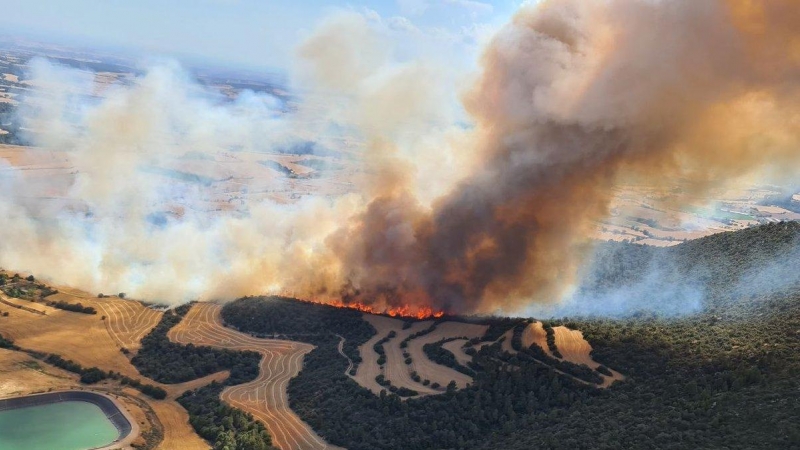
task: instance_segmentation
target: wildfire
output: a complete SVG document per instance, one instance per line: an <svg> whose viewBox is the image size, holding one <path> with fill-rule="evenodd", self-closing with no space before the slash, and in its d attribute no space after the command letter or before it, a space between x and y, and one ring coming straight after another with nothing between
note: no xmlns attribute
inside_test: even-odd
<svg viewBox="0 0 800 450"><path fill-rule="evenodd" d="M431 308L427 306L418 307L414 307L407 305L400 307L394 307L381 309L374 306L356 302L352 303L345 303L339 300L325 302L325 304L336 307L353 309L372 314L385 314L394 317L404 317L420 319L439 318L444 315L444 311L435 311Z"/></svg>

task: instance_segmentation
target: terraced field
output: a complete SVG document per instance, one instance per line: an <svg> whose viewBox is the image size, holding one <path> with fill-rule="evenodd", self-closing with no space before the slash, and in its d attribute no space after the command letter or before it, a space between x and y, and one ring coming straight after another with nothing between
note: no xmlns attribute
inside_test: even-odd
<svg viewBox="0 0 800 450"><path fill-rule="evenodd" d="M95 302L100 311L106 316L106 325L109 333L121 347L134 351L139 348L141 339L151 331L158 323L163 313L144 306L139 302L116 299L116 301L108 300Z"/></svg>
<svg viewBox="0 0 800 450"><path fill-rule="evenodd" d="M438 383L442 386L447 386L451 381L455 381L458 388L464 388L473 381L472 377L445 366L435 363L426 356L423 350L424 345L455 337L478 338L484 335L488 327L484 325L479 325L456 322L444 322L437 325L435 330L409 342L407 349L413 360L412 369L423 379L427 379L434 383ZM464 354L467 358L471 359L468 355Z"/></svg>
<svg viewBox="0 0 800 450"><path fill-rule="evenodd" d="M383 374L394 386L403 387L414 390L422 394L436 394L441 392L414 381L411 376L411 367L404 362L405 358L403 354L403 350L400 346L402 341L412 334L422 331L428 328L432 325L433 321L415 322L410 328L403 330L396 331L396 336L384 344L387 361L383 368Z"/></svg>
<svg viewBox="0 0 800 450"><path fill-rule="evenodd" d="M488 326L453 322L439 322L433 331L409 340L405 349L401 347L403 341L410 336L428 329L434 321L415 322L410 327L403 329L404 321L383 316L365 314L364 319L374 326L378 333L359 348L362 361L355 376L351 377L359 384L377 394L386 389L375 381L376 375L383 375L392 385L399 388L404 387L416 391L421 395L430 395L442 393L446 385L454 380L460 389L472 382L472 378L453 369L431 361L424 352L423 348L425 344L438 342L444 339L462 337L467 338L482 337ZM471 357L465 353L462 348L467 339L450 341L445 344L446 348L457 355L457 359L463 364L471 361ZM397 335L383 344L387 362L383 366L377 365L379 356L374 349L375 344L388 336L392 331ZM427 386L412 379L412 372L416 372L422 380L429 380L431 384ZM406 364L405 352L411 357L412 363ZM437 382L442 387L435 389L429 386Z"/></svg>
<svg viewBox="0 0 800 450"><path fill-rule="evenodd" d="M335 449L318 436L308 425L301 421L289 407L286 390L289 380L300 371L304 355L312 350L313 346L303 343L273 339L259 339L224 327L220 315L221 306L209 303L201 303L193 306L184 319L168 333L172 341L183 344L205 345L227 349L256 351L262 355L259 377L251 382L226 388L221 395L222 400L234 407L247 411L266 425L276 446L284 450L302 450Z"/></svg>
<svg viewBox="0 0 800 450"><path fill-rule="evenodd" d="M368 314L364 314L364 320L368 321L378 332L358 348L362 361L358 367L356 375L352 377L357 383L373 392L377 395L380 391L386 389L375 381L375 377L383 372L377 362L379 357L373 348L376 343L387 336L392 331L398 332L402 330L403 322L400 320L387 317Z"/></svg>
<svg viewBox="0 0 800 450"><path fill-rule="evenodd" d="M115 296L110 296L99 298L79 290L63 286L58 286L58 292L47 299L55 301L62 300L71 303L79 302L85 306L93 306L99 314L106 317L105 324L108 333L119 347L134 351L139 350L141 339L149 333L160 321L163 312L145 306L138 301L121 299Z"/></svg>

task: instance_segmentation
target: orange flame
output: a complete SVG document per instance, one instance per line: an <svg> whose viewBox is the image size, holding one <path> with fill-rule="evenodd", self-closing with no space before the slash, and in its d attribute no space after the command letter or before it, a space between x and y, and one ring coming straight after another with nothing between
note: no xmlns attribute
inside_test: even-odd
<svg viewBox="0 0 800 450"><path fill-rule="evenodd" d="M330 306L353 309L372 314L384 314L393 317L403 317L420 319L439 318L444 315L444 311L435 311L431 308L427 306L417 307L413 307L409 305L405 305L400 307L392 307L381 309L374 306L356 302L350 303L345 303L339 300L333 300L325 302L319 302Z"/></svg>

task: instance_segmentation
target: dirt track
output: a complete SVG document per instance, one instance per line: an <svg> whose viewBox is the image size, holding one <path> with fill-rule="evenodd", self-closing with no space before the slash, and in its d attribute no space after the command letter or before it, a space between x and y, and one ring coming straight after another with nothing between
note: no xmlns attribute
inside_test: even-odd
<svg viewBox="0 0 800 450"><path fill-rule="evenodd" d="M171 340L184 344L204 345L239 350L251 350L262 354L259 377L251 382L226 388L221 395L222 400L231 405L250 413L266 425L272 437L274 445L284 450L335 449L321 438L289 408L286 390L289 380L300 371L304 355L314 348L309 344L273 339L260 339L226 328L222 324L219 304L201 303L193 306L181 323L172 329L168 335Z"/></svg>
<svg viewBox="0 0 800 450"><path fill-rule="evenodd" d="M348 366L346 370L345 369L345 374L349 374L353 367L353 363L351 359L344 352L344 347L345 339L343 336L337 335L340 339L340 341L338 344L337 349L340 355L341 355L348 360Z"/></svg>

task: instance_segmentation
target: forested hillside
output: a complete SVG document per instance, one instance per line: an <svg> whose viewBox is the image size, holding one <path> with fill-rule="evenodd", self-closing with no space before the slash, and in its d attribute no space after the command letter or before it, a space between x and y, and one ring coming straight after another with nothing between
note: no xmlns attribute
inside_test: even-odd
<svg viewBox="0 0 800 450"><path fill-rule="evenodd" d="M337 321L327 321L312 334L293 336L318 345L306 358L303 372L289 383L291 407L331 443L354 449L424 449L637 448L800 448L800 379L800 356L800 299L795 270L781 270L783 263L797 269L795 245L800 234L798 223L778 223L733 233L719 234L664 250L628 245L610 245L602 250L605 264L583 288L585 294L641 283L656 260L661 263L664 290L674 283L690 282L702 289L701 305L692 314L661 316L651 313L613 320L575 317L548 322L582 330L594 349L594 359L627 375L627 379L604 390L585 386L521 356L504 355L499 344L482 348L475 358L478 367L474 385L461 391L404 401L393 395L376 397L343 374L348 363L336 350ZM291 328L253 317L281 317L283 322L305 321L300 313L292 314L292 303L249 299L227 305L223 314L227 323L247 331L263 333L284 332ZM508 361L520 369L509 370Z"/></svg>

